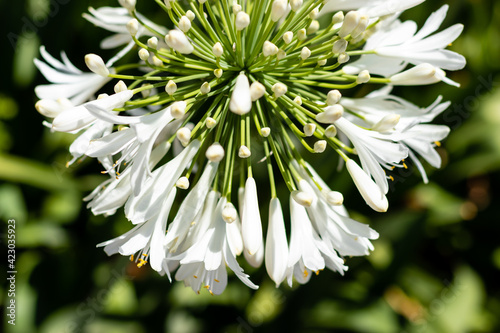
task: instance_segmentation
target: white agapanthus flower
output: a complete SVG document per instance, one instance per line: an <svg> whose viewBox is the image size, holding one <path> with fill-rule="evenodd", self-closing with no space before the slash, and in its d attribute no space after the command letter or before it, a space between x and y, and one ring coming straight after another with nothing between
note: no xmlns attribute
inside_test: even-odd
<svg viewBox="0 0 500 333"><path fill-rule="evenodd" d="M221 294L228 284L228 267L247 287L257 289L239 261L244 258L251 267L264 266L277 287L284 281L304 283L326 268L344 275L347 257L368 255L374 248L371 241L380 237L376 231L350 217L345 206L354 200L331 188L304 158L305 154L333 154L332 164L343 164L359 193L354 196L379 213L389 210L387 195L393 171L413 163L428 182L422 160L437 168L442 162L436 148L450 131L446 126L429 124L450 105L439 96L433 104L423 109L391 93L393 86L417 86L444 82L457 85L444 72L463 68L465 58L445 48L461 34L462 26L458 24L437 33L449 7L445 6L430 16L420 31L414 21L399 22L399 13L423 2L419 0L391 1L369 0L219 1L156 1L172 26L167 30L138 13L136 1L119 0L121 7L90 8L84 17L95 25L115 34L100 43L103 48L123 47L107 61L92 52L84 56L89 72L78 70L62 52L60 62L41 48L42 59L34 63L51 84L36 87L38 112L51 120L43 123L52 130L78 134L70 148L73 157L68 164L87 157L99 160L107 179L85 198L93 214L111 215L123 208L132 228L127 233L100 244L108 255L118 253L134 260L139 268L148 264L160 274L183 282L197 293L204 288L212 294ZM336 12L323 27L318 16ZM125 61L124 55L134 50L137 57ZM289 193L289 200L278 195L285 187Z"/></svg>

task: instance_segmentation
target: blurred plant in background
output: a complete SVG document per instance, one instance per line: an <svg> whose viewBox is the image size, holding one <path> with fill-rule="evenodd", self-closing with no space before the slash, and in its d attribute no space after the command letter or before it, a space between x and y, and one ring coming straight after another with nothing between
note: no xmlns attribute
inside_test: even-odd
<svg viewBox="0 0 500 333"><path fill-rule="evenodd" d="M169 285L150 271L138 269L124 258L108 258L92 245L129 229L122 214L107 219L91 216L82 206L81 197L102 181L98 167L84 162L79 168L66 168L67 148L72 139L71 135L50 133L40 127L41 117L34 110L33 87L44 81L36 72L32 60L37 54L41 38L51 53L64 49L73 60L91 50L100 51L98 43L105 35L82 33L91 26L79 16L90 5L94 7L106 5L107 1L32 1L0 2L0 12L9 13L0 24L7 33L5 66L1 66L0 111L0 214L3 221L13 217L17 220L18 311L16 328L2 322L6 332L263 332L281 330L302 332L499 332L500 296L500 244L495 236L500 232L498 196L500 157L500 91L497 87L500 55L500 4L490 1L463 1L452 4L444 26L459 22L467 26L462 37L450 48L468 58L468 69L449 76L463 86L459 90L442 84L428 88L397 88L397 93L410 101L423 105L432 103L437 89L452 105L438 121L453 128L452 134L439 151L445 163L444 170L430 173L430 185L420 184L414 170L401 170L392 184L389 197L393 204L389 212L379 219L361 203L353 208L357 220L369 222L383 237L374 243L376 250L368 259L350 258L350 270L344 278L325 272L316 277L314 283L291 290L287 288L275 289L273 283L261 272L246 268L262 287L255 293L238 283L230 283L222 296L195 295L180 284ZM411 10L411 17L421 26L429 13L438 9L444 2L427 2ZM336 184L345 195L349 195L350 184ZM329 168L325 166L317 171L327 174ZM76 67L86 68L82 58ZM2 300L6 299L5 289L1 289ZM150 9L154 20L154 3Z"/></svg>

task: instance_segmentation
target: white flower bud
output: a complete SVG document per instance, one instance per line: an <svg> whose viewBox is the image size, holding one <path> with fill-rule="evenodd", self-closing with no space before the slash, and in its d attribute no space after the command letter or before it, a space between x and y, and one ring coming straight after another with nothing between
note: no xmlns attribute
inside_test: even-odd
<svg viewBox="0 0 500 333"><path fill-rule="evenodd" d="M137 19L133 18L126 24L126 27L131 36L135 36L137 34L139 27L139 23Z"/></svg>
<svg viewBox="0 0 500 333"><path fill-rule="evenodd" d="M158 38L156 37L152 37L148 39L147 43L149 47L153 49L157 49L158 43Z"/></svg>
<svg viewBox="0 0 500 333"><path fill-rule="evenodd" d="M215 43L212 49L213 53L217 58L221 57L223 53L223 49L221 44L222 43L219 42Z"/></svg>
<svg viewBox="0 0 500 333"><path fill-rule="evenodd" d="M333 44L332 51L332 53L337 54L345 53L346 49L347 49L348 43L345 39L338 39L340 40L336 40Z"/></svg>
<svg viewBox="0 0 500 333"><path fill-rule="evenodd" d="M237 4L233 4L232 6L232 10L235 15L237 15L242 9L241 5Z"/></svg>
<svg viewBox="0 0 500 333"><path fill-rule="evenodd" d="M291 8L292 11L297 12L303 4L303 0L290 0L290 4Z"/></svg>
<svg viewBox="0 0 500 333"><path fill-rule="evenodd" d="M188 104L184 101L176 101L178 102L174 102L171 106L171 110L170 110L172 117L176 118L174 119L179 119L183 117L184 116L187 105Z"/></svg>
<svg viewBox="0 0 500 333"><path fill-rule="evenodd" d="M368 16L364 15L362 15L359 20L359 22L355 29L351 32L351 34L352 38L356 38L362 34L366 29L367 28L369 23L369 19Z"/></svg>
<svg viewBox="0 0 500 333"><path fill-rule="evenodd" d="M105 93L102 93L98 95L97 100L103 99L104 98L109 97L109 95Z"/></svg>
<svg viewBox="0 0 500 333"><path fill-rule="evenodd" d="M223 74L223 70L219 68L220 69L215 69L214 71L214 75L218 78L220 78Z"/></svg>
<svg viewBox="0 0 500 333"><path fill-rule="evenodd" d="M314 8L309 14L309 17L314 20L315 19L318 17L319 13L319 8L318 7Z"/></svg>
<svg viewBox="0 0 500 333"><path fill-rule="evenodd" d="M266 91L265 86L260 83L256 81L257 82L253 82L250 87L250 92L252 101L255 101L263 97Z"/></svg>
<svg viewBox="0 0 500 333"><path fill-rule="evenodd" d="M118 94L119 93L127 90L128 88L124 81L120 80L121 81L118 81L114 87L114 92Z"/></svg>
<svg viewBox="0 0 500 333"><path fill-rule="evenodd" d="M243 145L239 147L238 156L241 158L247 158L251 156L251 152L249 148L247 146Z"/></svg>
<svg viewBox="0 0 500 333"><path fill-rule="evenodd" d="M239 31L240 31L246 28L250 23L250 18L248 14L242 11L241 11L237 14L235 22L236 30Z"/></svg>
<svg viewBox="0 0 500 333"><path fill-rule="evenodd" d="M43 99L38 101L35 105L36 110L41 114L47 117L54 118L62 112L64 111L64 107L59 103L56 101L48 99Z"/></svg>
<svg viewBox="0 0 500 333"><path fill-rule="evenodd" d="M292 42L293 38L293 32L289 31L283 34L283 39L285 43L286 44L290 44Z"/></svg>
<svg viewBox="0 0 500 333"><path fill-rule="evenodd" d="M191 21L193 21L194 20L196 16L195 16L194 12L193 12L190 10L189 9L186 13L186 17Z"/></svg>
<svg viewBox="0 0 500 333"><path fill-rule="evenodd" d="M199 0L197 1L201 4L204 4L207 0Z"/></svg>
<svg viewBox="0 0 500 333"><path fill-rule="evenodd" d="M215 127L217 123L217 122L214 118L210 117L208 117L205 122L206 127L209 129L211 129Z"/></svg>
<svg viewBox="0 0 500 333"><path fill-rule="evenodd" d="M261 135L266 138L270 135L271 131L272 130L268 127L265 127L261 128Z"/></svg>
<svg viewBox="0 0 500 333"><path fill-rule="evenodd" d="M298 190L291 192L291 195L295 202L296 202L300 205L306 207L310 207L312 204L314 199L312 195L309 193L302 191L296 191Z"/></svg>
<svg viewBox="0 0 500 333"><path fill-rule="evenodd" d="M252 105L252 101L251 97L250 86L247 76L242 72L237 77L231 97L229 107L230 111L236 114L241 115L248 113L251 109Z"/></svg>
<svg viewBox="0 0 500 333"><path fill-rule="evenodd" d="M131 11L135 10L136 2L136 0L118 0L121 6Z"/></svg>
<svg viewBox="0 0 500 333"><path fill-rule="evenodd" d="M176 131L176 133L177 139L180 141L183 146L187 146L190 140L191 135L191 131L190 129L186 127L183 127Z"/></svg>
<svg viewBox="0 0 500 333"><path fill-rule="evenodd" d="M263 50L262 50L264 57L273 56L277 54L279 49L278 48L276 45L269 41L265 41L263 45Z"/></svg>
<svg viewBox="0 0 500 333"><path fill-rule="evenodd" d="M332 18L332 22L334 25L339 23L343 22L344 18L344 15L342 11L338 11Z"/></svg>
<svg viewBox="0 0 500 333"><path fill-rule="evenodd" d="M296 96L293 101L300 106L301 106L303 102L302 101L301 97L300 96Z"/></svg>
<svg viewBox="0 0 500 333"><path fill-rule="evenodd" d="M368 70L362 70L358 75L356 81L359 84L361 84L369 82L370 78L370 74Z"/></svg>
<svg viewBox="0 0 500 333"><path fill-rule="evenodd" d="M223 220L227 223L233 223L237 218L237 212L233 204L231 203L226 203L222 211L222 216Z"/></svg>
<svg viewBox="0 0 500 333"><path fill-rule="evenodd" d="M327 61L327 59L322 59L318 61L318 66L322 66L321 67L326 65Z"/></svg>
<svg viewBox="0 0 500 333"><path fill-rule="evenodd" d="M151 89L146 89L148 90L142 90L141 93L142 97L145 98L149 97L151 93ZM149 85L145 84L142 84L141 87L143 88Z"/></svg>
<svg viewBox="0 0 500 333"><path fill-rule="evenodd" d="M286 53L285 51L280 49L277 54L276 56L278 60L281 60L285 58L286 57Z"/></svg>
<svg viewBox="0 0 500 333"><path fill-rule="evenodd" d="M326 149L327 145L327 141L325 140L320 140L316 142L315 141L314 148L314 152L317 153L323 153Z"/></svg>
<svg viewBox="0 0 500 333"><path fill-rule="evenodd" d="M225 154L224 149L219 143L214 143L207 149L206 154L207 159L208 159L212 162L219 162L223 159Z"/></svg>
<svg viewBox="0 0 500 333"><path fill-rule="evenodd" d="M170 30L170 32L166 35L165 40L168 46L180 53L183 54L191 54L194 50L193 46L192 45L189 41L188 39L183 32L176 30Z"/></svg>
<svg viewBox="0 0 500 333"><path fill-rule="evenodd" d="M326 99L327 105L332 105L337 104L340 100L342 96L339 90L330 90L327 95L327 101Z"/></svg>
<svg viewBox="0 0 500 333"><path fill-rule="evenodd" d="M85 57L85 62L88 68L93 72L101 76L106 77L109 75L109 71L101 57L95 54L87 54Z"/></svg>
<svg viewBox="0 0 500 333"><path fill-rule="evenodd" d="M272 90L274 93L275 98L278 98L282 96L287 93L288 89L287 90L287 86L282 83L277 83L272 86Z"/></svg>
<svg viewBox="0 0 500 333"><path fill-rule="evenodd" d="M329 106L324 109L324 112L321 113L316 116L316 120L319 122L327 124L331 124L333 123L342 117L344 110L344 109L341 105L337 104L335 105Z"/></svg>
<svg viewBox="0 0 500 333"><path fill-rule="evenodd" d="M186 16L182 16L179 21L178 26L179 24L179 29L185 33L189 31L191 27L191 20Z"/></svg>
<svg viewBox="0 0 500 333"><path fill-rule="evenodd" d="M372 130L380 132L386 132L392 130L399 123L401 116L398 114L390 114L385 116L378 122L372 127Z"/></svg>
<svg viewBox="0 0 500 333"><path fill-rule="evenodd" d="M313 20L307 29L307 34L313 34L317 32L319 30L320 26L319 21L315 20Z"/></svg>
<svg viewBox="0 0 500 333"><path fill-rule="evenodd" d="M200 89L200 93L203 94L207 94L211 91L211 87L209 83L208 82L204 82L201 86Z"/></svg>
<svg viewBox="0 0 500 333"><path fill-rule="evenodd" d="M287 8L287 0L274 0L271 11L271 19L273 22L277 22L286 12Z"/></svg>
<svg viewBox="0 0 500 333"><path fill-rule="evenodd" d="M441 81L445 76L445 72L440 69L435 67L432 65L427 63L423 63L409 69L403 72L393 75L390 79L392 84L397 85L411 86L412 85L421 85L432 84Z"/></svg>
<svg viewBox="0 0 500 333"><path fill-rule="evenodd" d="M343 64L348 62L350 60L350 56L346 53L343 53L339 54L339 55L337 60L339 64Z"/></svg>
<svg viewBox="0 0 500 333"><path fill-rule="evenodd" d="M325 135L327 138L331 138L336 136L337 135L337 131L336 127L332 124L333 125L328 126L325 131Z"/></svg>
<svg viewBox="0 0 500 333"><path fill-rule="evenodd" d="M315 133L316 129L316 125L312 123L307 123L309 124L304 125L303 129L304 133L307 137L310 137Z"/></svg>
<svg viewBox="0 0 500 333"><path fill-rule="evenodd" d="M148 51L149 50L147 50L143 48L141 48L138 53L140 59L144 61L148 60L150 55Z"/></svg>
<svg viewBox="0 0 500 333"><path fill-rule="evenodd" d="M360 14L356 11L351 11L346 14L342 26L338 33L338 34L341 38L345 38L346 37L358 26L360 19Z"/></svg>
<svg viewBox="0 0 500 333"><path fill-rule="evenodd" d="M190 185L190 183L187 177L183 177L179 178L175 185L176 185L176 187L184 190L188 189Z"/></svg>
<svg viewBox="0 0 500 333"><path fill-rule="evenodd" d="M297 37L299 41L304 41L307 37L306 29L300 29L297 33Z"/></svg>
<svg viewBox="0 0 500 333"><path fill-rule="evenodd" d="M309 48L305 47L303 47L301 51L300 56L302 60L305 60L311 56L311 52Z"/></svg>
<svg viewBox="0 0 500 333"><path fill-rule="evenodd" d="M163 61L158 58L159 57L153 56L152 59L153 65L157 67L162 67L163 65Z"/></svg>
<svg viewBox="0 0 500 333"><path fill-rule="evenodd" d="M167 94L171 96L172 95L177 91L177 86L175 82L171 80L170 80L165 87L165 92L166 90Z"/></svg>
<svg viewBox="0 0 500 333"><path fill-rule="evenodd" d="M341 206L343 203L344 199L343 194L337 191L331 191L323 190L322 192L328 203L335 206Z"/></svg>

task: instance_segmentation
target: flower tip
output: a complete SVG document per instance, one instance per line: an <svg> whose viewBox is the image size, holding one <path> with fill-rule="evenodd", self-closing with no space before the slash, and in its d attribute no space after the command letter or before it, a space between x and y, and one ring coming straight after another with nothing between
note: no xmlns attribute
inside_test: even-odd
<svg viewBox="0 0 500 333"><path fill-rule="evenodd" d="M214 163L219 162L224 158L225 152L223 147L218 143L214 143L207 149L206 154L207 159Z"/></svg>
<svg viewBox="0 0 500 333"><path fill-rule="evenodd" d="M95 54L87 54L85 57L85 62L88 68L94 73L104 77L107 77L110 73L103 60L101 57Z"/></svg>
<svg viewBox="0 0 500 333"><path fill-rule="evenodd" d="M314 199L312 195L306 192L296 190L291 193L292 197L295 201L296 202L302 206L306 207L310 207L312 204Z"/></svg>

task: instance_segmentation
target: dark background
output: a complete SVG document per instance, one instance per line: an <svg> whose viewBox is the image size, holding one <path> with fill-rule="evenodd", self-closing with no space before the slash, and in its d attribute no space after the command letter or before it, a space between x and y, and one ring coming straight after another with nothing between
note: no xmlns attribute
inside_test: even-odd
<svg viewBox="0 0 500 333"><path fill-rule="evenodd" d="M467 69L449 75L463 86L459 89L440 84L424 87L397 88L396 93L421 106L427 106L440 94L453 105L435 122L450 125L452 133L439 150L444 160L443 170L430 171L430 184L424 185L416 172L399 172L389 194L390 211L382 215L370 211L353 188L345 173L327 174L332 167L328 164L319 172L345 194L348 209L360 220L371 224L382 235L374 243L376 250L370 257L348 259L349 270L344 278L327 270L313 277L308 284L291 289L286 286L276 289L263 268L256 270L244 267L262 287L254 293L233 277L223 296L197 295L179 282L170 283L148 267L138 269L119 255L109 258L94 245L128 230L129 226L121 212L109 218L91 216L80 199L102 180L97 164L87 162L77 167L64 168L72 135L51 132L40 125L43 119L34 108L34 86L46 82L34 67L32 59L38 56L38 48L42 43L54 57L63 49L78 68L84 69L83 55L93 52L109 58L113 51L100 51L99 42L108 34L80 17L88 6L117 5L116 1L37 0L15 1L0 0L2 38L0 76L0 207L2 253L7 253L5 246L8 219L16 219L17 243L17 319L15 328L7 324L4 314L1 319L5 332L121 332L272 332L284 330L291 332L500 332L500 241L500 202L498 198L500 159L500 94L498 77L500 64L500 3L492 0L430 1L406 12L403 17L417 21L420 27L430 13L446 3L451 6L444 27L460 22L465 25L465 32L450 48L464 55L468 60ZM168 25L154 1L139 0L138 8L155 22ZM0 290L2 302L8 300L4 284Z"/></svg>

